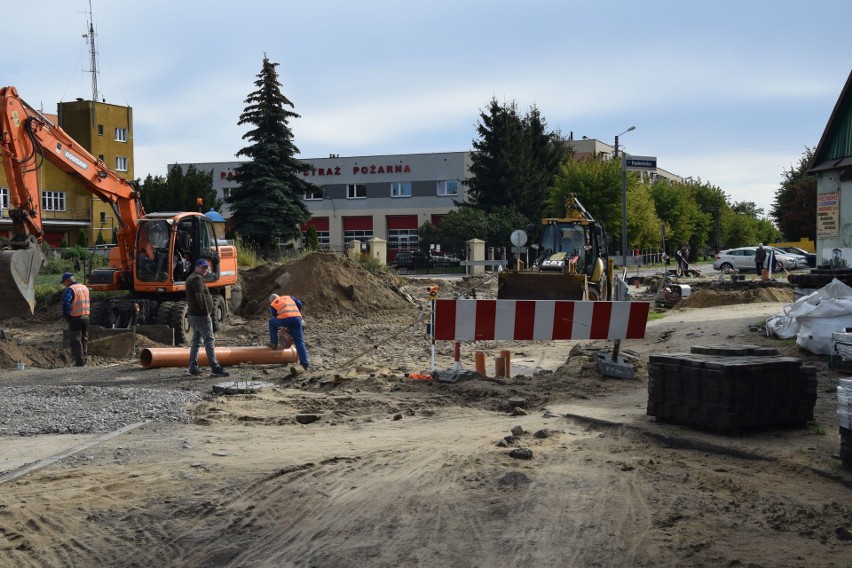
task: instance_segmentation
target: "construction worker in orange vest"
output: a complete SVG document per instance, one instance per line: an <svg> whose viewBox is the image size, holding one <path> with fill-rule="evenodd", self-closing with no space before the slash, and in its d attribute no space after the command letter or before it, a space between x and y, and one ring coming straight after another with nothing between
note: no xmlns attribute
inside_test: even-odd
<svg viewBox="0 0 852 568"><path fill-rule="evenodd" d="M302 303L299 298L294 296L271 294L270 299L270 312L272 316L269 321L269 341L268 346L274 349L278 349L278 329L284 327L290 335L296 348L301 365L306 370L309 366L309 360L303 337L303 324L301 314Z"/></svg>
<svg viewBox="0 0 852 568"><path fill-rule="evenodd" d="M86 359L87 351L87 339L90 309L90 298L89 289L84 285L76 282L74 275L68 271L62 274L62 283L66 286L62 296L62 311L64 319L68 322L68 329L70 333L70 343L76 366L84 366L88 363Z"/></svg>

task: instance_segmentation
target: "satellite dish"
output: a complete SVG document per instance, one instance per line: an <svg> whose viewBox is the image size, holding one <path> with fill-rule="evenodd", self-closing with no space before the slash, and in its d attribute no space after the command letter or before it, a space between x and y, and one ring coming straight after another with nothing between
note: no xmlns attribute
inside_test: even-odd
<svg viewBox="0 0 852 568"><path fill-rule="evenodd" d="M511 243L516 247L523 247L527 241L527 237L526 233L522 230L516 230L511 233L510 239Z"/></svg>

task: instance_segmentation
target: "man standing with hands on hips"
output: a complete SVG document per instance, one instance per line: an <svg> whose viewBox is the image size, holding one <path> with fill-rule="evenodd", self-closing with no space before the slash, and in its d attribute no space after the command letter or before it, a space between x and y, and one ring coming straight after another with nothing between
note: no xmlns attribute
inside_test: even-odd
<svg viewBox="0 0 852 568"><path fill-rule="evenodd" d="M204 259L198 259L195 264L195 270L186 278L185 289L188 306L188 317L192 332L192 336L190 345L188 374L193 375L199 375L203 372L199 368L197 358L201 343L203 342L208 360L212 370L213 375L226 377L230 375L219 363L215 355L215 340L213 335L212 314L214 306L211 294L205 283L204 276L209 269L209 263Z"/></svg>
<svg viewBox="0 0 852 568"><path fill-rule="evenodd" d="M62 311L64 319L68 322L68 329L70 333L70 343L76 366L86 366L87 344L87 338L90 309L90 298L89 289L84 285L76 282L74 275L68 271L62 274L62 282L65 286L62 297Z"/></svg>

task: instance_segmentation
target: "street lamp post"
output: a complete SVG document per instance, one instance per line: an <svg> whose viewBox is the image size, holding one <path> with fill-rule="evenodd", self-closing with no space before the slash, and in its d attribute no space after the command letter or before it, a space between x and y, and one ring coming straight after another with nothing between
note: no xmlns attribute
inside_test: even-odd
<svg viewBox="0 0 852 568"><path fill-rule="evenodd" d="M622 174L622 246L622 267L627 267L627 178L627 174L624 160L622 158L621 176ZM620 134L615 136L614 155L614 159L619 158L619 137L631 131L635 130L636 126L632 126Z"/></svg>

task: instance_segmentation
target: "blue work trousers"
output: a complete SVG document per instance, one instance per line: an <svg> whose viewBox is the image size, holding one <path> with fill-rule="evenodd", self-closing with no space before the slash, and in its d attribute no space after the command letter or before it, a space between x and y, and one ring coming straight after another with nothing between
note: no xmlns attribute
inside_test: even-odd
<svg viewBox="0 0 852 568"><path fill-rule="evenodd" d="M296 348L300 362L303 368L307 369L309 365L309 360L303 336L302 317L279 318L274 317L269 319L269 336L271 344L278 345L278 329L282 327L286 329L290 335Z"/></svg>

